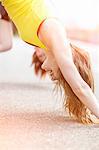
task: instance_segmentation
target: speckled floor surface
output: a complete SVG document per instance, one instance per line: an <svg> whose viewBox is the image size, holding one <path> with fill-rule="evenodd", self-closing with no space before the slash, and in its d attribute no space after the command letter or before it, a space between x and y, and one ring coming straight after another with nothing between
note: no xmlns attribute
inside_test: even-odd
<svg viewBox="0 0 99 150"><path fill-rule="evenodd" d="M14 43L14 47L12 51L4 54L0 54L0 150L99 150L99 125L83 125L72 119L71 119L64 113L62 105L62 101L60 97L56 97L53 92L53 85L48 77L44 80L40 81L40 79L36 78L33 73L33 68L30 67L31 58L32 50L30 46L29 48L21 41L15 38ZM93 56L96 63L94 66L94 71L96 83L96 94L98 98L99 96L98 92L99 86L98 72L97 68L99 59L96 59L99 55L92 51ZM98 47L92 47L98 50ZM90 45L88 48L90 49ZM18 41L18 46L17 44Z"/></svg>

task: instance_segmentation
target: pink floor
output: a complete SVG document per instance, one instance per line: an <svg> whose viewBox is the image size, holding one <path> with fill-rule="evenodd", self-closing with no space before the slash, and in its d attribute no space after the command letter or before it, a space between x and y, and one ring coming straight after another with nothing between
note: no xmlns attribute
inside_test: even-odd
<svg viewBox="0 0 99 150"><path fill-rule="evenodd" d="M0 54L0 150L99 150L99 125L83 125L79 123L75 120L69 118L64 112L63 108L62 101L59 96L55 96L53 92L53 85L48 77L44 80L40 81L40 79L36 78L33 73L33 68L30 67L31 59L32 49L27 47L26 45L24 46L23 42L16 39L14 41L14 47L12 51L4 54ZM99 59L98 47L92 46L88 46L89 51L91 49L91 53L93 57L94 63L94 69L96 94L99 99L99 93L98 95L99 87L99 73L98 69ZM17 44L18 41L18 46Z"/></svg>

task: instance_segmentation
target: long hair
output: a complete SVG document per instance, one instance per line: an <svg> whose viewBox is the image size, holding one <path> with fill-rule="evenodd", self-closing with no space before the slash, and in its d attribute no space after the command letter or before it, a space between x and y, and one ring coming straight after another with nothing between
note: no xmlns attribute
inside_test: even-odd
<svg viewBox="0 0 99 150"><path fill-rule="evenodd" d="M75 94L67 82L64 78L62 74L60 74L60 78L57 82L57 86L62 87L64 91L64 104L65 110L69 109L69 113L72 117L73 116L79 121L83 123L91 123L93 122L90 115L91 115L89 110L88 109ZM73 61L78 71L83 79L89 86L92 90L94 93L94 82L91 66L90 58L88 53L82 49L79 48L71 44L70 43L71 50L72 48L72 53Z"/></svg>
<svg viewBox="0 0 99 150"><path fill-rule="evenodd" d="M91 123L93 122L90 115L90 111L88 109L75 94L67 82L64 78L60 70L59 69L60 75L60 77L56 83L55 81L57 89L59 88L61 91L61 87L64 91L64 106L66 111L68 109L70 115L75 117L79 121L83 123ZM92 72L91 64L90 59L90 57L88 53L82 49L75 46L71 44L70 45L72 52L73 61L78 71L83 79L89 86L92 90L94 93L94 80ZM41 77L46 75L46 72L41 68L42 62L41 63L38 57L37 58L36 51L33 55L32 60L32 64L34 64L34 69L37 76L39 72L41 75Z"/></svg>
<svg viewBox="0 0 99 150"><path fill-rule="evenodd" d="M45 70L41 68L43 62L40 61L38 55L37 57L36 51L35 51L32 57L32 64L30 65L34 65L34 71L36 75L40 75L41 78L46 76L46 71Z"/></svg>

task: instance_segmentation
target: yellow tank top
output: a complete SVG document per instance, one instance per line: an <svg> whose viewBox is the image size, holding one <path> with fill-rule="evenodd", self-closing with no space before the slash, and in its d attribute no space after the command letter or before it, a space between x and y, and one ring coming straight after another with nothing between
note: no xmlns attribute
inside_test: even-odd
<svg viewBox="0 0 99 150"><path fill-rule="evenodd" d="M40 25L45 19L52 16L51 12L48 8L45 3L45 0L0 0L4 6L10 17L15 24L18 30L19 34L19 35L22 39L23 40L28 43L42 48L45 49L47 49L46 48L42 42L39 39L37 35L37 32Z"/></svg>

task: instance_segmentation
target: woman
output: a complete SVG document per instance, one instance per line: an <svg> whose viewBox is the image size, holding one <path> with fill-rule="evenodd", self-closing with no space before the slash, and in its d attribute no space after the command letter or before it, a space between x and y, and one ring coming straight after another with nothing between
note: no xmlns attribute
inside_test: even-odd
<svg viewBox="0 0 99 150"><path fill-rule="evenodd" d="M33 63L34 65L36 75L38 75L38 73L41 73L41 77L45 75L46 74L45 70L47 71L49 71L49 73L51 77L51 79L56 81L58 81L54 83L56 83L57 87L62 87L64 91L64 103L65 109L68 109L70 114L71 115L75 116L80 122L85 123L92 123L93 121L91 117L90 111L88 109L82 102L75 94L69 85L65 80L60 70L56 63L56 67L53 68L53 64L52 67L50 63L50 59L52 62L53 63L53 59L51 58L47 61L45 65L43 63L44 61L46 58L46 56L42 49L38 48L34 48L36 49L36 51L33 55L32 65ZM70 45L72 51L73 61L76 67L84 81L87 83L94 93L94 81L91 66L90 58L87 52L82 49L79 48L71 44ZM43 69L41 68L42 64L43 64Z"/></svg>
<svg viewBox="0 0 99 150"><path fill-rule="evenodd" d="M47 5L45 0L15 0L1 0L10 17L15 24L18 30L20 37L26 42L30 44L44 49L46 53L47 56L43 64L43 68L48 60L49 60L49 64L56 70L53 70L56 75L57 68L59 67L62 74L65 80L69 85L77 97L81 100L84 105L89 108L92 113L99 118L99 103L92 91L88 85L82 78L77 70L76 66L75 66L73 61L72 52L66 36L65 29L58 19L56 19L54 15L51 12L51 8L50 10L48 5ZM51 74L53 74L52 70L51 72L50 70Z"/></svg>
<svg viewBox="0 0 99 150"><path fill-rule="evenodd" d="M0 52L2 52L10 50L12 47L12 28L10 20L7 13L4 8L1 4L0 2Z"/></svg>
<svg viewBox="0 0 99 150"><path fill-rule="evenodd" d="M35 52L33 53L32 60L32 64L30 65L34 65L34 71L36 75L39 75L39 73L41 78L44 77L45 77L46 73L47 72L43 69L41 67L43 63L46 58L46 56L43 49L36 47L35 48Z"/></svg>

